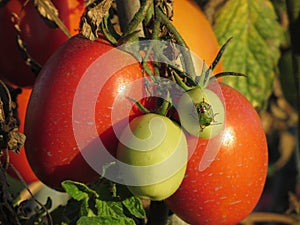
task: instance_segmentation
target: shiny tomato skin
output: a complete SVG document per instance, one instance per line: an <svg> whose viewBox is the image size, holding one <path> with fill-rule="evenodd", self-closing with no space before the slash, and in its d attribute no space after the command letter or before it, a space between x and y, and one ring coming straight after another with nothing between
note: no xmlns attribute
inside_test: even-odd
<svg viewBox="0 0 300 225"><path fill-rule="evenodd" d="M33 1L27 1L27 4L22 12L21 11L22 4L24 4L25 0L10 0L5 7L0 8L0 21L1 30L6 32L0 32L0 52L5 53L0 55L0 70L1 78L13 84L23 87L32 86L36 78L30 67L26 65L17 47L15 34L16 34L11 21L11 13L15 13L19 16L21 21L20 26L22 39L26 44L28 52L39 64L43 65L49 57L68 37L59 29L50 28L40 16L34 6ZM83 0L52 0L53 4L58 8L60 19L64 22L72 36L78 32L80 17L84 10L84 4Z"/></svg>
<svg viewBox="0 0 300 225"><path fill-rule="evenodd" d="M209 140L195 138L194 136L187 135L189 151L193 150L191 146L196 143L195 151L188 162L186 175L180 187L175 194L166 200L167 205L180 217L188 223L195 225L208 225L212 224L217 225L232 225L236 224L246 217L253 209L258 201L263 189L267 172L268 154L265 134L259 117L250 103L240 93L228 86L221 83L220 85L225 103L225 119L224 130L217 136ZM204 156L209 142L218 145L218 142L222 145L215 158L207 158L206 161ZM209 87L213 89L216 87Z"/></svg>
<svg viewBox="0 0 300 225"><path fill-rule="evenodd" d="M24 146L17 155L16 153L10 151L8 152L9 156L9 162L18 172L24 181L28 184L38 181L38 178L36 177L29 164L26 156ZM19 127L19 131L24 134L24 126L26 111L28 103L32 89L28 88L29 89L22 89L22 91L17 97L17 107L18 117L20 122ZM16 171L10 167L9 167L7 173L8 171L8 174L17 179L19 179L18 175L14 172ZM1 159L4 160L4 158Z"/></svg>
<svg viewBox="0 0 300 225"><path fill-rule="evenodd" d="M117 158L124 163L135 166L144 167L151 166L154 168L141 172L134 172L130 169L121 171L122 177L125 183L128 179L129 174L129 179L134 181L134 185L129 185L128 188L133 194L142 198L143 199L150 199L156 201L161 201L172 195L180 185L185 174L187 158L188 153L186 139L184 133L179 125L171 120L167 117L154 113L148 113L133 119L129 124L122 132L123 139L121 138L125 143L120 142L117 151ZM145 180L146 177L148 184L144 185L136 185L140 182ZM171 172L166 170L162 172L162 168L172 168ZM172 167L176 164L175 168ZM176 157L171 156L176 155Z"/></svg>
<svg viewBox="0 0 300 225"><path fill-rule="evenodd" d="M61 189L60 183L67 179L88 183L94 182L99 176L88 164L82 156L74 135L73 126L73 101L80 81L84 75L89 72L88 68L94 68L94 61L101 56L113 49L113 46L102 39L95 41L91 41L80 35L76 35L67 41L50 59L44 67L34 86L28 107L25 125L25 133L27 137L25 148L29 162L37 176L41 181L50 187L57 189ZM101 76L104 71L109 70L116 62L120 63L135 62L135 64L129 65L115 73L105 84L102 89L95 105L95 113L94 118L86 119L86 113L89 109L85 103L91 101L87 96L79 110L82 118L88 120L87 123L95 124L98 133L96 137L91 135L92 128L83 131L83 135L87 144L92 143L94 139L100 137L107 150L114 155L118 142L112 127L112 106L119 91L129 83L142 77L142 73L140 65L132 56L122 51L118 50L112 59L102 62L105 65L95 72ZM137 110L132 110L130 114L121 107L117 110L123 118L133 117L142 113ZM85 87L89 90L95 90L96 95L98 93L100 82L91 82ZM136 88L133 90L134 94L138 92L142 94L142 85L140 89ZM98 161L100 165L101 157Z"/></svg>

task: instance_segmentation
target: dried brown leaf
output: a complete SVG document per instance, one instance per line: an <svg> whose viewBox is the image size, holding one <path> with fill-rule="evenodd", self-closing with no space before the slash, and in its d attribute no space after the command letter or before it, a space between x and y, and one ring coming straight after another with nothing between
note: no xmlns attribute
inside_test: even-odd
<svg viewBox="0 0 300 225"><path fill-rule="evenodd" d="M23 40L21 36L21 30L19 25L19 21L20 19L17 14L13 13L11 18L15 28L16 34L17 45L21 55L24 61L31 69L33 73L37 76L39 72L41 69L41 65L35 60L31 57L27 50L26 44Z"/></svg>
<svg viewBox="0 0 300 225"><path fill-rule="evenodd" d="M168 18L172 18L174 14L173 10L174 4L174 0L166 0L162 2L162 9L165 14Z"/></svg>
<svg viewBox="0 0 300 225"><path fill-rule="evenodd" d="M99 30L100 30L100 25L104 17L108 16L108 14L109 10L112 5L113 0L95 0L87 6L81 21L80 27L81 27L82 34L86 37L91 40L93 40L97 39Z"/></svg>
<svg viewBox="0 0 300 225"><path fill-rule="evenodd" d="M39 0L35 0L34 2L35 6L37 9L40 15L45 19L47 23L50 27L57 28L57 24L55 22L53 18L56 17L58 17L59 14L57 9L50 0L44 0L46 1Z"/></svg>
<svg viewBox="0 0 300 225"><path fill-rule="evenodd" d="M57 9L51 0L34 0L34 4L39 13L44 20L45 20L46 24L53 28L59 28L69 37L71 36L69 31L67 27L65 25L60 19L59 17L59 13Z"/></svg>
<svg viewBox="0 0 300 225"><path fill-rule="evenodd" d="M8 144L8 150L12 150L18 153L22 148L24 145L26 138L26 136L18 131L18 128L15 128L9 132L8 135L8 141L7 146Z"/></svg>

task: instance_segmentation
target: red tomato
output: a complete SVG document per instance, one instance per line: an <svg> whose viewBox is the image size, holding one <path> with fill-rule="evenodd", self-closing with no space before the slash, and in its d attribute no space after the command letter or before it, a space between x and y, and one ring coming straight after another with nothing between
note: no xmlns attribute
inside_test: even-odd
<svg viewBox="0 0 300 225"><path fill-rule="evenodd" d="M222 94L225 105L225 119L224 130L214 138L206 140L189 135L187 135L189 147L190 151L195 150L193 154L188 162L186 175L180 187L175 194L166 200L167 205L180 217L188 223L195 225L213 224L218 225L236 224L247 216L254 208L262 192L266 178L268 161L266 137L259 117L250 103L240 93L228 86L220 83L221 92L215 91L218 89L211 87L218 95Z"/></svg>
<svg viewBox="0 0 300 225"><path fill-rule="evenodd" d="M19 154L9 151L9 163L14 166L14 168L18 171L25 182L29 184L38 180L31 168L27 160L27 159L24 148L22 148ZM18 107L17 110L20 122L19 129L19 130L22 134L24 131L24 126L26 111L29 99L31 93L31 89L22 89L22 93L17 96L17 103ZM9 167L8 172L10 175L17 179L19 179L14 170Z"/></svg>
<svg viewBox="0 0 300 225"><path fill-rule="evenodd" d="M19 16L21 21L20 26L22 38L26 44L30 55L42 66L49 57L68 37L59 29L55 29L51 28L45 24L44 20L40 17L35 8L32 1L26 1L28 2L23 11L20 10L25 0L10 0L5 7L0 9L0 26L2 31L0 34L0 73L1 78L13 84L20 86L32 86L35 80L35 76L28 65L27 66L21 56L20 52L17 47L15 33L11 19L11 13L15 13ZM59 16L69 30L72 35L78 32L80 18L84 8L83 0L54 0L52 1L59 11Z"/></svg>
<svg viewBox="0 0 300 225"><path fill-rule="evenodd" d="M60 189L60 183L67 179L90 183L98 178L99 174L92 169L83 157L80 151L87 152L99 167L103 166L101 156L97 157L100 146L93 147L93 143L100 137L106 149L114 155L117 148L118 140L113 129L112 124L120 126L124 120L141 114L139 110L126 111L126 103L133 104L130 100L123 100L121 106L114 106L117 110L118 118L113 122L112 115L113 105L116 101L116 97L120 93L125 97L142 96L143 92L142 85L132 88L128 88L128 92L123 92L126 85L142 77L141 65L130 55L115 48L102 39L93 42L78 35L68 40L51 58L45 65L34 86L27 111L25 127L25 133L27 137L25 148L29 162L37 176L42 182L53 188ZM117 66L124 66L109 78L101 89L101 79L106 79L108 73ZM114 49L114 56L98 61L99 57ZM80 132L81 146L75 136L75 132ZM80 106L74 110L74 100ZM81 95L78 87L85 88ZM95 76L97 80L88 78L90 75ZM95 99L96 104L89 106ZM89 110L96 110L91 115ZM129 63L135 63L125 67ZM84 85L80 87L81 81Z"/></svg>

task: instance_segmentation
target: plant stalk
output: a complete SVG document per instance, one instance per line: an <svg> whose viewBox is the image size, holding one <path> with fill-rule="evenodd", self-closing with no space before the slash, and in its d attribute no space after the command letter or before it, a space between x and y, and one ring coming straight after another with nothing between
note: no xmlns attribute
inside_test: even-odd
<svg viewBox="0 0 300 225"><path fill-rule="evenodd" d="M184 56L184 59L186 68L185 68L188 75L190 77L194 78L196 75L194 65L191 54L190 53L188 50L188 47L186 43L180 34L175 27L171 22L167 16L158 8L156 11L157 19L159 19L169 30L175 37L175 38L179 45L183 46L187 50L183 52Z"/></svg>
<svg viewBox="0 0 300 225"><path fill-rule="evenodd" d="M129 29L127 28L131 28L128 26L132 25L132 21L137 18L136 14L140 9L141 7L140 0L129 0L131 1L125 0L116 0L117 7L119 20L121 31L125 33L126 31L127 33ZM143 27L142 23L140 22L136 23L138 24L134 24L134 31L138 31L138 36L140 36L140 37L144 36Z"/></svg>

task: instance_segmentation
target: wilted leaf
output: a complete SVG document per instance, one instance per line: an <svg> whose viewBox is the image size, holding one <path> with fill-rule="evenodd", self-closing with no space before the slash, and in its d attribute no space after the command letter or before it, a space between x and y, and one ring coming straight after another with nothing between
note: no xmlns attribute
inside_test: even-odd
<svg viewBox="0 0 300 225"><path fill-rule="evenodd" d="M279 47L282 39L283 32L277 20L275 12L271 3L269 0L247 1L249 0L228 0L224 6L217 13L214 27L219 43L224 44L228 38L233 37L233 39L223 55L223 67L225 71L230 71L243 73L248 75L248 78L240 77L225 77L223 81L238 90L250 100L254 107L259 108L263 107L267 100L271 92L275 75L275 71L280 55Z"/></svg>
<svg viewBox="0 0 300 225"><path fill-rule="evenodd" d="M49 26L55 28L59 27L66 35L66 36L70 37L71 36L69 31L65 25L60 19L59 17L59 13L57 9L51 0L34 0L34 4L37 9L39 13L42 17Z"/></svg>
<svg viewBox="0 0 300 225"><path fill-rule="evenodd" d="M18 49L20 52L21 56L26 64L27 65L28 65L33 73L37 76L41 69L41 65L35 60L34 60L28 52L26 44L23 40L21 36L21 30L19 25L20 21L20 19L18 15L14 13L13 13L11 18L13 25L14 23L14 28L16 32L16 40Z"/></svg>
<svg viewBox="0 0 300 225"><path fill-rule="evenodd" d="M95 40L98 36L98 32L100 29L100 25L104 17L105 17L109 14L108 13L113 1L111 0L95 0L95 1L87 6L81 21L80 27L84 36L91 40Z"/></svg>
<svg viewBox="0 0 300 225"><path fill-rule="evenodd" d="M8 135L8 140L7 145L9 150L14 150L12 151L19 152L21 150L24 145L26 138L26 137L23 133L19 132L18 128L15 128L9 132Z"/></svg>

